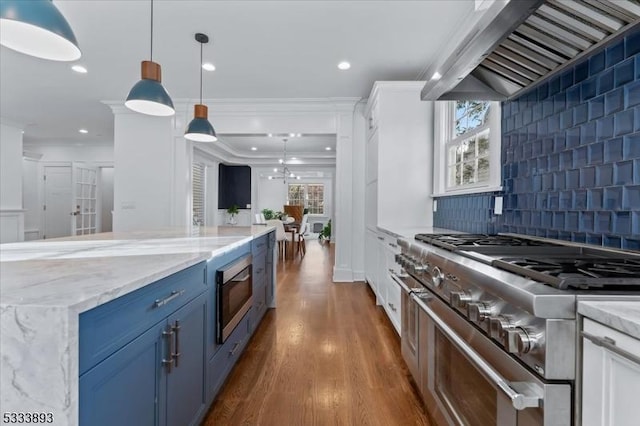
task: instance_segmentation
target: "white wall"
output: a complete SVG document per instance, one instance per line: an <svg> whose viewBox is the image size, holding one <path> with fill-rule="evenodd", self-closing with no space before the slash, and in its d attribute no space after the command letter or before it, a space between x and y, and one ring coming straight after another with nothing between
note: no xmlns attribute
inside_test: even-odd
<svg viewBox="0 0 640 426"><path fill-rule="evenodd" d="M41 195L42 187L39 172L39 161L35 159L23 158L23 207L25 211L24 231L26 240L41 239L41 216L42 208Z"/></svg>
<svg viewBox="0 0 640 426"><path fill-rule="evenodd" d="M113 195L114 167L101 167L99 170L98 191L99 195L99 225L98 232L111 232L113 223L112 213L114 200Z"/></svg>
<svg viewBox="0 0 640 426"><path fill-rule="evenodd" d="M365 234L365 202L364 198L365 188L365 151L366 137L365 133L366 123L364 114L366 103L362 102L357 104L354 111L353 146L352 170L353 182L353 208L352 231L353 250L352 265L354 280L359 281L365 281L364 268Z"/></svg>
<svg viewBox="0 0 640 426"><path fill-rule="evenodd" d="M0 242L7 242L22 241L24 237L24 221L22 193L22 152L23 148L22 131L19 127L4 122L0 123Z"/></svg>

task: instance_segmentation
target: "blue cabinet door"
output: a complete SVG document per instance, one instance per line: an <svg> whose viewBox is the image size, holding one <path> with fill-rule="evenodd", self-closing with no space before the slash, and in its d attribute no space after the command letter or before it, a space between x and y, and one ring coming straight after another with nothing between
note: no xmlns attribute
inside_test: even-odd
<svg viewBox="0 0 640 426"><path fill-rule="evenodd" d="M166 391L161 369L162 359L165 352L162 334L166 327L166 321L162 321L82 375L79 381L79 417L81 426L110 426L114 425L125 426L154 426L164 424L163 413L159 408L164 405L163 399Z"/></svg>
<svg viewBox="0 0 640 426"><path fill-rule="evenodd" d="M167 426L184 426L197 424L206 411L205 367L206 363L205 336L207 313L207 293L203 293L168 317L168 324L174 332L174 364L171 370L163 369L167 384L166 412Z"/></svg>

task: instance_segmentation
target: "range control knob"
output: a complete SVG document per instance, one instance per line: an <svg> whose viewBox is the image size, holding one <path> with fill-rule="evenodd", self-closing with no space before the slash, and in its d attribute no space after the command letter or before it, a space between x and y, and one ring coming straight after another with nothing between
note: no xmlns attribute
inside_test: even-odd
<svg viewBox="0 0 640 426"><path fill-rule="evenodd" d="M515 326L508 318L501 316L498 316L489 318L490 328L490 337L502 343L504 341L503 338L504 335L507 330L515 328Z"/></svg>
<svg viewBox="0 0 640 426"><path fill-rule="evenodd" d="M490 317L492 313L492 309L490 305L486 303L480 302L473 302L467 304L467 317L472 321L479 324Z"/></svg>
<svg viewBox="0 0 640 426"><path fill-rule="evenodd" d="M522 355L528 353L537 347L538 340L535 335L535 332L522 327L516 327L507 331L506 347L509 353Z"/></svg>
<svg viewBox="0 0 640 426"><path fill-rule="evenodd" d="M464 291L459 291L457 292L451 292L449 296L450 298L450 304L455 307L461 308L465 308L469 302L473 302L472 296L468 293Z"/></svg>
<svg viewBox="0 0 640 426"><path fill-rule="evenodd" d="M437 268L437 266L432 269L432 281L433 285L437 288L441 285L444 278L444 275L438 266Z"/></svg>

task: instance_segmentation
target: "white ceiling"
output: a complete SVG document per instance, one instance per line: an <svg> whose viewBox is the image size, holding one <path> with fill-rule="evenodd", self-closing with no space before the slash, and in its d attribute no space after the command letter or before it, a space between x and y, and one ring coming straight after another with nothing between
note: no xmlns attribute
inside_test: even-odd
<svg viewBox="0 0 640 426"><path fill-rule="evenodd" d="M215 64L218 70L204 73L204 97L211 99L244 98L296 98L367 97L375 80L415 80L437 54L455 29L474 8L473 0L389 1L220 1L156 0L154 4L154 60L161 64L163 83L175 101L198 98L199 86L199 48L193 37L196 32L207 33L213 41L205 46L204 59ZM149 59L149 41L150 1L127 0L113 1L91 0L61 1L55 0L56 4L72 26L84 55L78 62L88 68L88 74L82 75L70 70L71 63L44 61L0 47L0 117L25 125L24 143L55 141L86 144L113 141L113 118L110 109L99 101L106 100L124 100L129 90L140 78L140 61ZM277 150L283 145L267 138L247 135L221 135L222 142L251 154L251 145L259 148L255 155ZM335 137L319 135L314 137L303 136L304 145L289 144L291 151L323 150L327 146L335 147ZM339 71L336 64L346 59L353 65L349 71ZM78 134L78 128L88 128L89 135Z"/></svg>

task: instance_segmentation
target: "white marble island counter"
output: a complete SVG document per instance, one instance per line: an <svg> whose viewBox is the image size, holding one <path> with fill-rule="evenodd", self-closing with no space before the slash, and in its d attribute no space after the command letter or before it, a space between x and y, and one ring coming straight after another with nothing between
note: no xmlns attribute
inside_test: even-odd
<svg viewBox="0 0 640 426"><path fill-rule="evenodd" d="M176 229L170 229L153 232L107 233L67 238L0 245L0 348L2 356L0 376L1 412L52 413L55 425L76 425L78 421L78 316L82 313L198 263L225 253L271 231L271 227L255 226L251 227L221 227L201 228L194 232Z"/></svg>

